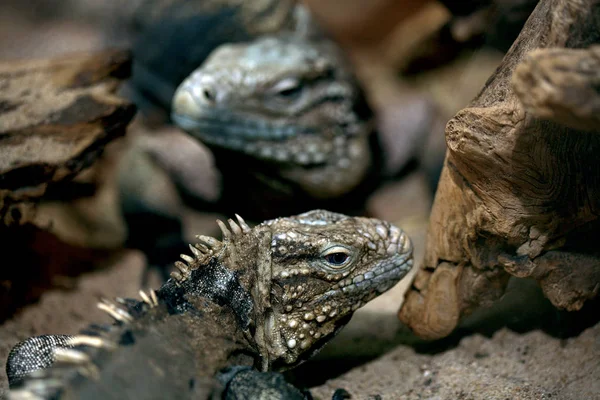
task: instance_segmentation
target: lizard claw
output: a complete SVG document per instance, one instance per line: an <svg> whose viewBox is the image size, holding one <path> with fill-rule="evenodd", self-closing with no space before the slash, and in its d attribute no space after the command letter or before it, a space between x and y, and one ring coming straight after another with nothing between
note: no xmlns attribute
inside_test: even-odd
<svg viewBox="0 0 600 400"><path fill-rule="evenodd" d="M337 388L339 389L336 389L332 397L332 400L342 400L351 399L352 397L350 393L346 390L342 388Z"/></svg>

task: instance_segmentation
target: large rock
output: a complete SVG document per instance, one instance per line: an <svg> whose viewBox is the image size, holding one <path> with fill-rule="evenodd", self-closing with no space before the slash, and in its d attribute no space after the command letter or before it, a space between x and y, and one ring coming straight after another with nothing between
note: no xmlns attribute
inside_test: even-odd
<svg viewBox="0 0 600 400"><path fill-rule="evenodd" d="M80 54L51 59L28 61L16 61L0 63L0 220L6 225L26 223L33 203L45 194L52 185L71 178L94 162L100 155L106 144L125 133L125 129L135 112L133 105L114 94L121 81L130 75L130 58L127 52L109 51L93 54Z"/></svg>

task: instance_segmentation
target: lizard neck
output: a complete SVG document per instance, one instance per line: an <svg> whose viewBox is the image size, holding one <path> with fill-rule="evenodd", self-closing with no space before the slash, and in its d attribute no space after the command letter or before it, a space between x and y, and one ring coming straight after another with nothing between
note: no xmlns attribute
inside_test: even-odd
<svg viewBox="0 0 600 400"><path fill-rule="evenodd" d="M223 242L224 246L220 254L210 258L205 264L191 271L191 275L184 282L171 279L161 287L157 293L159 300L166 306L167 312L171 315L199 316L198 323L204 323L201 316L204 309L211 303L225 310L235 318L235 324L227 330L240 332L247 348L255 354L255 366L263 370L269 370L273 360L285 352L283 339L277 334L279 330L278 323L274 315L271 297L272 274L271 269L271 234L269 229L254 229L251 234L239 236Z"/></svg>
<svg viewBox="0 0 600 400"><path fill-rule="evenodd" d="M215 258L211 258L208 264L192 271L190 278L182 282L177 282L171 278L157 292L158 298L166 305L168 313L172 315L187 313L195 313L200 311L207 301L230 308L242 330L247 330L250 326L253 307L253 301L248 289L243 286L235 272L227 268Z"/></svg>

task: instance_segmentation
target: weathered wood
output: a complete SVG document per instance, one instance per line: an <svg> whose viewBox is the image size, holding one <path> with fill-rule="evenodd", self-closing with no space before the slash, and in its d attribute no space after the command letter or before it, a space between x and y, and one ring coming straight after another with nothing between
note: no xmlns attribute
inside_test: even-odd
<svg viewBox="0 0 600 400"><path fill-rule="evenodd" d="M107 51L94 54L80 54L45 60L6 62L0 63L0 222L8 225L28 222L35 201L44 195L49 186L72 177L95 161L107 143L125 133L126 126L134 116L135 106L114 94L121 81L129 76L131 60L128 51Z"/></svg>
<svg viewBox="0 0 600 400"><path fill-rule="evenodd" d="M551 121L537 118L524 107L511 85L512 76L519 63L536 48L586 48L600 41L600 0L541 0L498 69L472 103L449 121L446 128L447 154L431 217L424 263L399 313L399 318L424 338L440 338L450 333L461 318L477 307L489 304L501 296L510 275L535 278L555 306L572 310L579 309L586 300L596 296L600 287L600 253L597 240L600 234L600 132L575 129L573 121L553 116ZM557 104L570 104L565 96ZM568 70L587 68L574 66ZM575 63L578 57L569 57Z"/></svg>
<svg viewBox="0 0 600 400"><path fill-rule="evenodd" d="M593 46L588 49L543 49L532 52L515 70L513 77L513 88L527 111L537 117L548 119L573 128L585 130L600 130L600 46Z"/></svg>

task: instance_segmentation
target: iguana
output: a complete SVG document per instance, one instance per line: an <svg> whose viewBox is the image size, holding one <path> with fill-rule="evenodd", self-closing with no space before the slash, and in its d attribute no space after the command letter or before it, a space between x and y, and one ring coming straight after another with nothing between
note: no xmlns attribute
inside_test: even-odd
<svg viewBox="0 0 600 400"><path fill-rule="evenodd" d="M116 320L113 326L92 326L76 336L50 335L31 338L17 345L8 356L7 372L11 386L10 399L107 399L208 398L219 395L226 399L263 398L304 399L311 395L288 384L275 372L294 367L315 353L347 323L355 310L395 285L412 267L412 245L406 234L390 223L376 219L348 216L321 210L315 210L295 216L270 220L251 228L236 214L237 221L218 222L223 234L222 242L208 236L198 236L199 243L190 247L192 256L182 254L171 277L159 290L140 293L142 300L118 299L116 303L104 301L98 305Z"/></svg>
<svg viewBox="0 0 600 400"><path fill-rule="evenodd" d="M312 40L297 34L280 34L276 36L265 36L248 43L225 44L216 49L200 67L184 80L175 93L172 104L172 119L175 124L210 147L215 157L215 163L223 178L222 202L230 201L227 208L239 205L239 195L246 197L246 207L268 215L274 210L295 211L325 204L338 210L362 207L365 198L376 185L381 160L374 131L373 115L340 49L332 42L323 38Z"/></svg>
<svg viewBox="0 0 600 400"><path fill-rule="evenodd" d="M160 197L138 187L146 188L148 181L167 174L187 204L197 210L226 214L238 212L255 222L277 216L294 214L308 209L323 208L354 215L363 213L366 199L381 182L383 157L375 130L373 114L347 60L338 46L319 31L305 9L298 5L294 14L300 22L276 34L265 34L241 43L222 43L183 81L174 93L171 112L172 122L209 147L220 177L220 192L217 199L206 200L201 192L204 187L188 177L199 175L192 158L159 146L150 151L133 151L125 160L120 176L122 205L130 233L128 246L143 249L151 265L164 267L164 255L183 246L179 211L157 201Z"/></svg>

